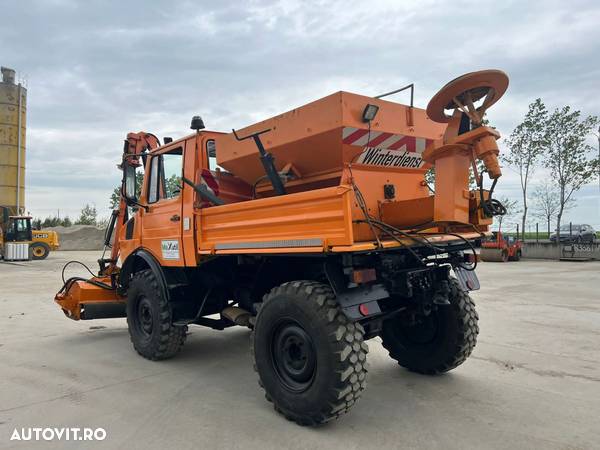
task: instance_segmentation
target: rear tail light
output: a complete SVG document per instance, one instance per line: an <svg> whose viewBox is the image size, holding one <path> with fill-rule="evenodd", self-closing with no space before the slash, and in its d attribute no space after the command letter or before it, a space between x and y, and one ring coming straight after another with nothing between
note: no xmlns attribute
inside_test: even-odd
<svg viewBox="0 0 600 450"><path fill-rule="evenodd" d="M359 309L360 314L364 316L368 316L369 314L369 310L367 302L362 304L360 304L358 309Z"/></svg>
<svg viewBox="0 0 600 450"><path fill-rule="evenodd" d="M352 271L352 281L357 284L363 284L372 281L376 280L376 273L375 269L369 268L371 269L360 269Z"/></svg>

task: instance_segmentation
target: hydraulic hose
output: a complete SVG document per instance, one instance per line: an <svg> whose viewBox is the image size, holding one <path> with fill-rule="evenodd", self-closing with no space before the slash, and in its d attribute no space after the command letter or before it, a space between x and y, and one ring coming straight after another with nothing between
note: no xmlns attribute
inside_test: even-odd
<svg viewBox="0 0 600 450"><path fill-rule="evenodd" d="M490 188L489 192L488 199L484 199L483 181L483 177L482 175L479 184L480 202L480 206L483 211L485 216L488 217L501 216L505 215L507 211L505 206L498 200L491 197L498 179L494 179Z"/></svg>

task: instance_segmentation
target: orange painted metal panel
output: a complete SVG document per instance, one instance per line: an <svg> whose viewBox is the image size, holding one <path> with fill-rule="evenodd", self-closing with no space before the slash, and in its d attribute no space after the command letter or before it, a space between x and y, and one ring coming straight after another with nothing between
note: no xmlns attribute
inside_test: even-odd
<svg viewBox="0 0 600 450"><path fill-rule="evenodd" d="M82 304L100 303L126 302L126 299L117 294L116 290L108 290L83 281L74 281L67 292L56 295L55 301L63 310L68 317L79 321L81 314L81 308ZM110 277L94 278L94 280L110 285Z"/></svg>
<svg viewBox="0 0 600 450"><path fill-rule="evenodd" d="M238 253L247 253L266 248L277 248L289 243L288 248L313 247L323 248L332 245L351 245L353 241L350 207L351 188L346 185L286 195L282 197L274 197L201 209L199 213L200 227L197 238L199 245L198 251L215 250L232 250Z"/></svg>
<svg viewBox="0 0 600 450"><path fill-rule="evenodd" d="M379 112L371 123L370 130L374 138L381 133L386 133L427 139L431 141L441 139L446 125L433 122L427 116L424 110L388 101L346 92L339 92L237 131L240 136L246 136L254 132L271 129L271 131L260 136L267 150L275 157L277 170L281 170L286 164L291 163L302 173L302 178L308 181L316 174L340 172L345 163L352 162L365 146L356 141L353 146L344 144L343 135L345 128L355 128L361 133L367 133L368 125L362 121L363 110L367 104L379 105ZM257 155L257 149L252 140L238 142L232 134L219 136L217 143L217 158L220 165L252 185L264 173ZM373 145L383 144L374 140Z"/></svg>
<svg viewBox="0 0 600 450"><path fill-rule="evenodd" d="M148 211L140 211L143 225L142 240L142 246L150 250L156 255L161 255L161 264L165 266L184 266L183 246L181 236L182 229L181 220L173 221L172 218L181 215L182 203L181 194L173 199L165 199L149 205ZM169 245L177 250L167 252L163 246Z"/></svg>

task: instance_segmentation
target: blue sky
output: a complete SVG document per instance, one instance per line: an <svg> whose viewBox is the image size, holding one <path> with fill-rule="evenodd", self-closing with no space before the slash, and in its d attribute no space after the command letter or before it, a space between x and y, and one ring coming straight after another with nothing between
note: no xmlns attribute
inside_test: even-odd
<svg viewBox="0 0 600 450"><path fill-rule="evenodd" d="M416 83L415 104L424 108L430 98L444 83L465 72L494 67L507 71L512 81L505 97L489 113L490 121L505 135L509 135L534 99L540 96L550 109L568 104L586 114L600 114L600 3L593 1L554 2L439 1L219 1L113 1L25 0L3 7L3 25L0 29L0 64L17 69L28 85L27 207L36 217L57 213L74 217L86 202L94 203L102 215L107 216L110 191L118 184L119 173L115 168L126 132L142 130L175 137L187 134L191 115L201 114L208 128L224 130L244 126L339 90L375 95L412 82ZM566 220L591 223L600 229L600 191L597 180L577 193L577 207L568 212ZM507 169L498 187L499 196L519 197L517 176ZM534 184L549 176L542 168L534 176ZM592 136L589 144L598 145Z"/></svg>

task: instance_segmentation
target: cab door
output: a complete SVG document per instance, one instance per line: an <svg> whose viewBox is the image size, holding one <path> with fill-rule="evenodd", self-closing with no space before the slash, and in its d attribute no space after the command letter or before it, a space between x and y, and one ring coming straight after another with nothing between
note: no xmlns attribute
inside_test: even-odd
<svg viewBox="0 0 600 450"><path fill-rule="evenodd" d="M146 189L147 210L143 212L141 240L141 245L151 251L164 266L185 266L182 238L182 197L181 193L182 185L183 158L184 154L183 147L165 149L150 156L148 176L148 183Z"/></svg>

